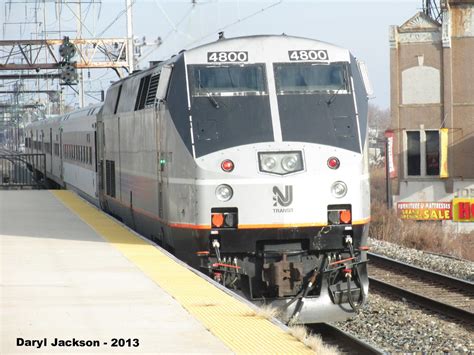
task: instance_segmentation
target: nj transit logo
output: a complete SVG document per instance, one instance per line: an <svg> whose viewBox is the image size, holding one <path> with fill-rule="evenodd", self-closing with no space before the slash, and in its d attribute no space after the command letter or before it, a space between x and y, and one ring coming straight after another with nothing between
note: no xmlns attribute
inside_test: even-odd
<svg viewBox="0 0 474 355"><path fill-rule="evenodd" d="M280 206L283 207L287 207L291 205L293 201L293 186L289 185L285 185L285 191L284 193L276 186L273 187L273 206L276 207Z"/></svg>

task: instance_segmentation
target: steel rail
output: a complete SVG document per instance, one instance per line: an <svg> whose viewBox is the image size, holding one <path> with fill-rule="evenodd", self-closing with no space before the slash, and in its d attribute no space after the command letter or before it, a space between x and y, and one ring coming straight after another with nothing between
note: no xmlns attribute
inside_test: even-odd
<svg viewBox="0 0 474 355"><path fill-rule="evenodd" d="M444 285L458 289L464 290L471 293L474 293L474 283L472 282L447 275L434 271L427 270L420 267L396 260L380 255L372 253L368 253L368 259L373 262L389 266L408 273L412 274L416 273L416 275L421 276L426 279L428 279Z"/></svg>
<svg viewBox="0 0 474 355"><path fill-rule="evenodd" d="M369 277L371 286L386 293L393 295L397 295L421 306L432 310L439 313L461 321L471 326L474 326L474 314L464 309L453 306L433 299L384 282L371 277Z"/></svg>
<svg viewBox="0 0 474 355"><path fill-rule="evenodd" d="M341 353L356 354L381 354L385 353L381 350L354 336L335 326L327 323L313 323L304 325L310 330L311 334L318 334L324 342L330 345L337 346Z"/></svg>
<svg viewBox="0 0 474 355"><path fill-rule="evenodd" d="M458 293L470 295L474 293L474 284L471 282L452 277L436 272L427 270L398 261L382 256L369 253L369 278L371 287L392 295L396 295L420 306L450 317L462 322L470 326L474 326L474 314L470 311L421 294L376 278L370 275L370 260L374 266L380 265L381 268L387 267L397 274L404 274L410 277L421 279L420 283L425 283L429 281L444 288L454 288Z"/></svg>

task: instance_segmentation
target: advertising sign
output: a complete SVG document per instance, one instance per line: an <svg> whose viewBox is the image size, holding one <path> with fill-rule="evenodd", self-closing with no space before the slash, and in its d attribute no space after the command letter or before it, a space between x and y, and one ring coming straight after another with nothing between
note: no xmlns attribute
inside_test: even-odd
<svg viewBox="0 0 474 355"><path fill-rule="evenodd" d="M400 202L396 204L399 217L404 220L452 220L452 206L451 202Z"/></svg>
<svg viewBox="0 0 474 355"><path fill-rule="evenodd" d="M459 222L474 222L474 199L462 198L453 198L453 220Z"/></svg>
<svg viewBox="0 0 474 355"><path fill-rule="evenodd" d="M448 130L447 128L444 128L440 129L440 178L447 178L449 177L448 168Z"/></svg>
<svg viewBox="0 0 474 355"><path fill-rule="evenodd" d="M387 139L386 157L386 165L388 162L388 169L390 177L391 178L396 178L397 176L394 163L394 155L393 151L394 143L394 132L390 130L386 130L388 131L385 131L385 136Z"/></svg>

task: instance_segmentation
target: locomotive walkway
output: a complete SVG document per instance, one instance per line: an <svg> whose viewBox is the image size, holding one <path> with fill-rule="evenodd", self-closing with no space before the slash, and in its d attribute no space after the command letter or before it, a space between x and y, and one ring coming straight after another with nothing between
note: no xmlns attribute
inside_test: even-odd
<svg viewBox="0 0 474 355"><path fill-rule="evenodd" d="M112 353L116 354L131 353L206 353L303 354L312 352L289 334L283 325L258 317L249 303L236 297L188 267L165 251L145 240L71 192L69 191L0 191L0 304L1 308L0 327L0 354L25 353Z"/></svg>

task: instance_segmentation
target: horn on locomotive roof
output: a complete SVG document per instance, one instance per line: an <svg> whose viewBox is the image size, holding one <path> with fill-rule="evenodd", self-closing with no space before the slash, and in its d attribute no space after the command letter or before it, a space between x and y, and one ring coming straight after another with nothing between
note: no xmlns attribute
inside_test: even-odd
<svg viewBox="0 0 474 355"><path fill-rule="evenodd" d="M219 33L218 31L218 39L220 40L221 39L225 39L224 35L224 31L220 31Z"/></svg>

